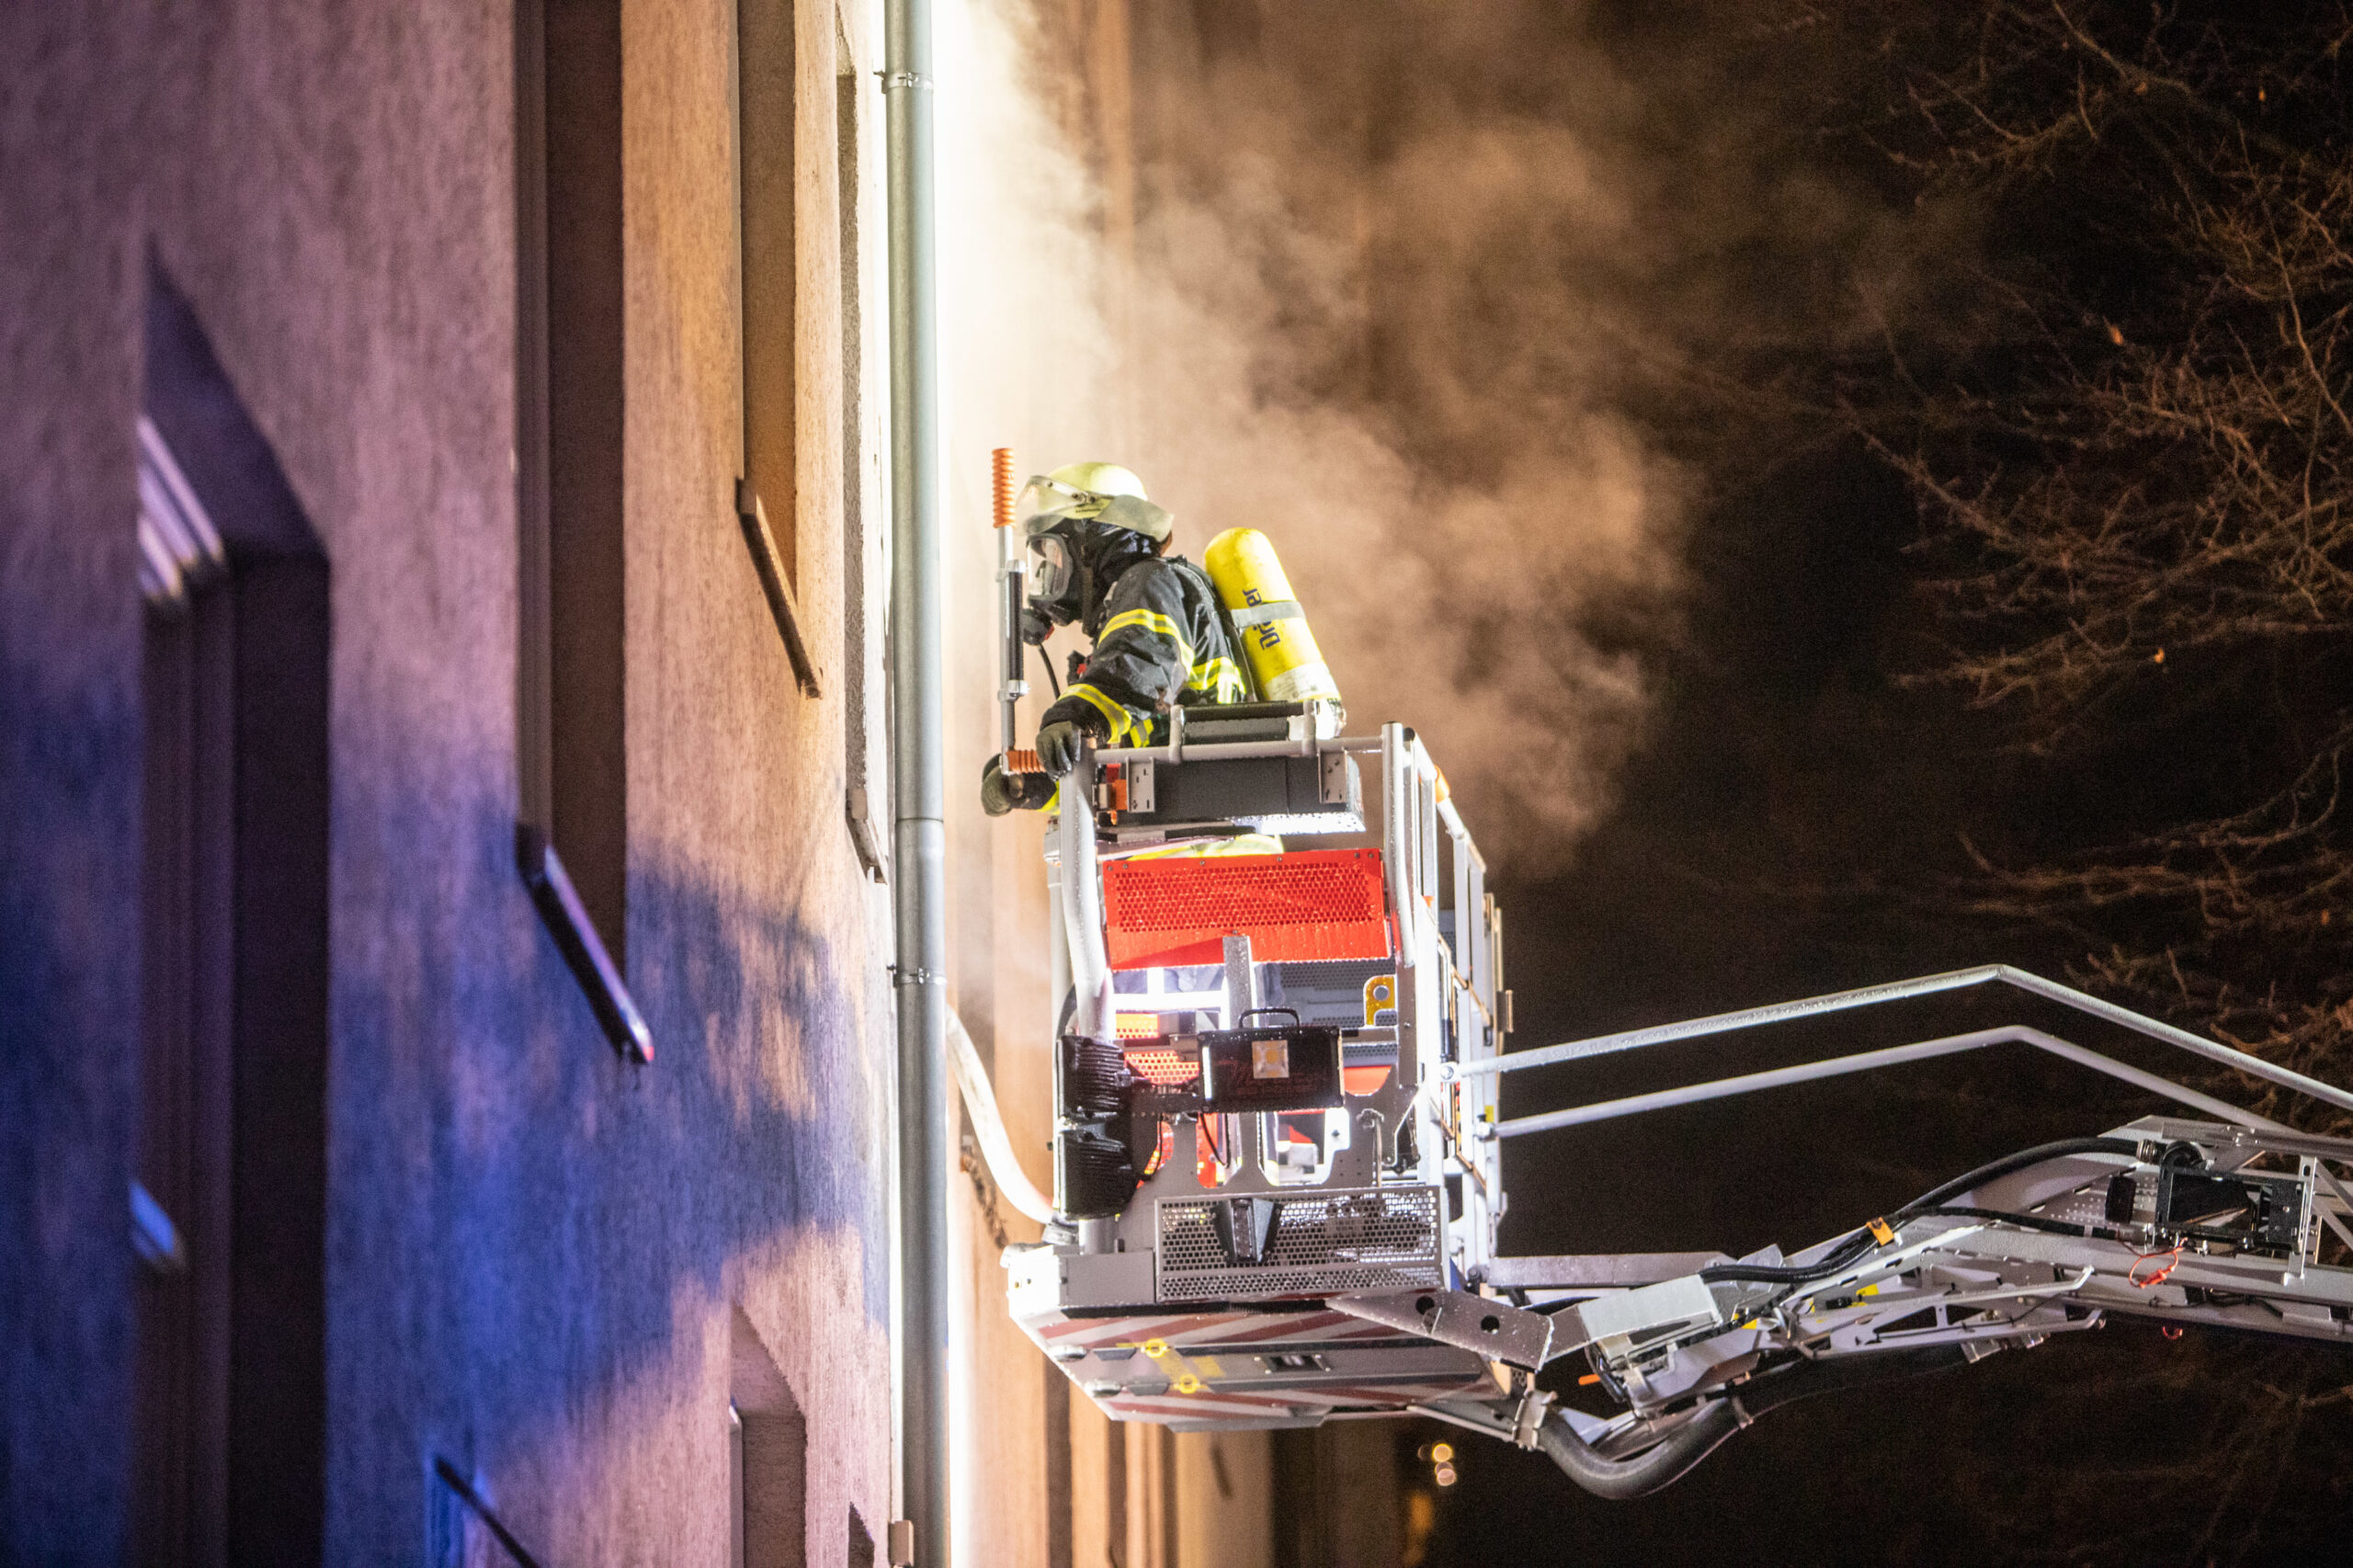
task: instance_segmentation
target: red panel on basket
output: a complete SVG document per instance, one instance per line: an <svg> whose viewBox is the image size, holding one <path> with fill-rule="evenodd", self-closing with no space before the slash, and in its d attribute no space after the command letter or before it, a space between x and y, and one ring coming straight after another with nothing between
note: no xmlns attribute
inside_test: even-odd
<svg viewBox="0 0 2353 1568"><path fill-rule="evenodd" d="M1392 953L1385 912L1381 851L1365 848L1276 855L1108 861L1103 869L1108 951L1115 970L1222 963L1225 935L1239 931L1251 937L1255 960L1292 962L1387 958Z"/></svg>

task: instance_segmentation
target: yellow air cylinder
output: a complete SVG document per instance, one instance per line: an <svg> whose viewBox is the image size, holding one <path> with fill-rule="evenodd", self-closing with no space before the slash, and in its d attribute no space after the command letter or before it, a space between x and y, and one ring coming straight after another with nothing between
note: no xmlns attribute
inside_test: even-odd
<svg viewBox="0 0 2353 1568"><path fill-rule="evenodd" d="M1340 695L1269 540L1257 529L1228 528L1211 541L1203 556L1204 568L1233 622L1262 699L1271 701L1340 700Z"/></svg>

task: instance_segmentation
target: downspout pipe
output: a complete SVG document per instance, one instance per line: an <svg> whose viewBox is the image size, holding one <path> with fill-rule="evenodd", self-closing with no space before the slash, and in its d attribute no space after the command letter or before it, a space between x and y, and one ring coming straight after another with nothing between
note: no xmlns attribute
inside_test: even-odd
<svg viewBox="0 0 2353 1568"><path fill-rule="evenodd" d="M888 209L892 573L891 673L895 952L901 1507L914 1537L906 1561L943 1568L949 1562L947 1207L948 1108L942 691L942 631L931 18L927 0L885 0L883 56Z"/></svg>

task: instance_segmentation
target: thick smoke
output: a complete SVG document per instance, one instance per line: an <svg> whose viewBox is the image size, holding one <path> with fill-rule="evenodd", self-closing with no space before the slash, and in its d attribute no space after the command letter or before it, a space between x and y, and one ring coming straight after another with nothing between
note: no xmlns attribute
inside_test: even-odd
<svg viewBox="0 0 2353 1568"><path fill-rule="evenodd" d="M1356 28L1330 6L1135 8L1136 112L1101 58L1108 40L1056 31L1063 12L971 5L942 11L942 310L948 326L953 570L966 582L988 571L985 478L990 446L1015 445L1026 472L1086 457L1130 462L1178 517L1177 547L1194 556L1224 526L1263 528L1279 547L1361 730L1394 718L1423 732L1493 858L1525 874L1557 863L1601 809L1652 706L1648 655L1673 635L1685 497L1681 478L1615 401L1642 339L1613 291L1647 246L1620 159L1558 116L1415 88L1433 52L1465 64L1517 45L1470 10L1430 7ZM1602 106L1613 89L1593 54L1551 38L1545 47L1585 73L1555 86ZM960 591L958 647L977 648L988 601Z"/></svg>

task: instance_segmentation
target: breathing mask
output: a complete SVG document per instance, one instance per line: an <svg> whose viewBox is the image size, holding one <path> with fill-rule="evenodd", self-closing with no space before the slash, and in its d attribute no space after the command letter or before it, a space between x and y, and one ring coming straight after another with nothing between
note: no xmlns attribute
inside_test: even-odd
<svg viewBox="0 0 2353 1568"><path fill-rule="evenodd" d="M1089 539L1118 537L1095 530L1120 528L1140 536L1154 550L1165 545L1174 522L1169 513L1146 499L1134 474L1110 464L1086 462L1030 478L1016 503L1029 553L1029 590L1024 618L1024 636L1034 644L1042 642L1052 625L1084 620L1091 608L1093 559L1102 552L1088 546Z"/></svg>
<svg viewBox="0 0 2353 1568"><path fill-rule="evenodd" d="M1028 540L1029 555L1029 599L1044 605L1061 599L1072 585L1078 564L1072 540L1058 532L1033 535Z"/></svg>

